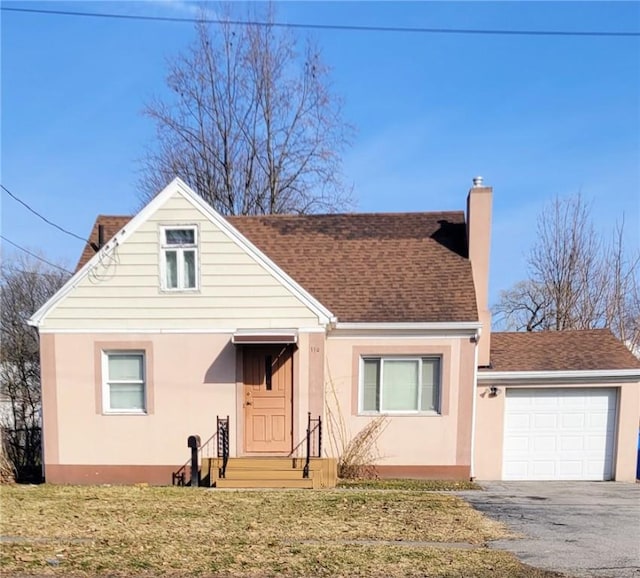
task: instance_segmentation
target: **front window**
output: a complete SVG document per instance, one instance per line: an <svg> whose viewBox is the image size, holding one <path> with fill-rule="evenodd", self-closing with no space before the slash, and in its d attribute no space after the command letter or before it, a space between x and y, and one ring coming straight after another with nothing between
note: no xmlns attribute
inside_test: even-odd
<svg viewBox="0 0 640 578"><path fill-rule="evenodd" d="M440 411L440 371L441 361L439 357L364 357L362 361L360 407L361 412L381 413L392 412L424 412L431 413Z"/></svg>
<svg viewBox="0 0 640 578"><path fill-rule="evenodd" d="M103 352L103 409L105 413L146 413L145 357L144 352Z"/></svg>
<svg viewBox="0 0 640 578"><path fill-rule="evenodd" d="M197 288L197 227L177 227L175 228L163 228L162 233L163 283L163 288L167 290L185 290Z"/></svg>

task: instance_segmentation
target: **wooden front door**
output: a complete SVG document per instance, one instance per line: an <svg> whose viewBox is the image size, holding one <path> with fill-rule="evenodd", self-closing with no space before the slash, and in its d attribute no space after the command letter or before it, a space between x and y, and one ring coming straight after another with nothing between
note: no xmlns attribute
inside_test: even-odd
<svg viewBox="0 0 640 578"><path fill-rule="evenodd" d="M244 437L245 451L249 453L257 452L288 453L292 450L292 396L293 374L293 353L292 346L269 346L265 347L245 348L243 353L244 411Z"/></svg>

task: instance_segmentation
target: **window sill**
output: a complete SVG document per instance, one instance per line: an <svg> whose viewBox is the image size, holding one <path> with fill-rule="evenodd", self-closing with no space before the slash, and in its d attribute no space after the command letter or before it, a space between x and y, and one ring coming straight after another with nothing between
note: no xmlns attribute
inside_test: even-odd
<svg viewBox="0 0 640 578"><path fill-rule="evenodd" d="M361 411L357 413L357 416L362 417L377 417L381 416L390 417L441 417L444 415L435 411L397 411L367 412Z"/></svg>
<svg viewBox="0 0 640 578"><path fill-rule="evenodd" d="M168 288L160 287L160 292L168 294L189 294L200 293L200 287L183 289L181 288L172 289Z"/></svg>
<svg viewBox="0 0 640 578"><path fill-rule="evenodd" d="M148 412L143 410L130 411L122 410L105 410L101 415L108 416L149 416Z"/></svg>

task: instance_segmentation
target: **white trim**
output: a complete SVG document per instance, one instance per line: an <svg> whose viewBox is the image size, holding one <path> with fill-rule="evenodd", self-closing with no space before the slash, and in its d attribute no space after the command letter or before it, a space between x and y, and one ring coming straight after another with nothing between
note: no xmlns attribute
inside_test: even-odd
<svg viewBox="0 0 640 578"><path fill-rule="evenodd" d="M419 341L445 339L453 339L468 338L474 334L454 332L451 333L442 331L431 333L418 332L420 333L396 332L382 332L375 334L368 333L368 334L356 332L348 332L336 334L333 332L327 332L327 339L338 340L352 340L357 338L359 340L377 340L382 341L411 340Z"/></svg>
<svg viewBox="0 0 640 578"><path fill-rule="evenodd" d="M144 350L103 349L102 354L102 415L148 415L148 403L146 361L146 354ZM108 361L110 355L121 355L138 356L142 358L142 379L139 381L123 381L122 383L142 384L143 396L143 409L111 409L110 386L113 383L120 383L109 379L109 366Z"/></svg>
<svg viewBox="0 0 640 578"><path fill-rule="evenodd" d="M323 305L289 276L210 206L179 178L175 178L135 216L99 251L78 271L69 279L65 285L28 320L29 325L39 327L53 308L77 286L102 259L110 254L134 232L174 194L179 193L206 217L268 272L272 275L296 297L317 315L320 323L336 323L336 317Z"/></svg>
<svg viewBox="0 0 640 578"><path fill-rule="evenodd" d="M439 354L412 354L408 355L396 354L387 355L381 354L361 354L359 362L358 389L358 416L376 416L380 415L397 416L435 416L440 417L442 413L442 382L443 356ZM390 361L414 361L418 363L418 392L417 409L411 410L388 410L382 408L382 401L384 384L382 380L384 364ZM418 408L422 403L422 368L424 359L433 360L438 359L437 409L422 410ZM366 360L379 360L379 370L378 381L380 410L363 410L364 394L364 365Z"/></svg>
<svg viewBox="0 0 640 578"><path fill-rule="evenodd" d="M342 322L335 323L335 330L348 330L352 331L357 330L377 331L394 330L429 331L468 331L474 334L478 329L482 327L482 323L478 321L470 321L466 322L383 322L379 323L373 322L369 323L365 322L360 323Z"/></svg>
<svg viewBox="0 0 640 578"><path fill-rule="evenodd" d="M534 371L482 371L478 372L477 383L496 382L512 383L516 382L531 383L585 382L607 383L624 381L628 382L640 381L640 369L612 369L608 370L596 370Z"/></svg>
<svg viewBox="0 0 640 578"><path fill-rule="evenodd" d="M143 328L137 329L133 328L111 329L113 328L67 329L39 328L40 334L232 334L240 330L237 328L205 328L201 329L185 328L165 328L155 329ZM305 333L325 333L325 329L321 327L304 327L294 329L298 334ZM272 333L279 333L274 328ZM284 329L281 331L288 331L291 329Z"/></svg>
<svg viewBox="0 0 640 578"><path fill-rule="evenodd" d="M172 224L168 225L164 224L159 226L159 261L160 281L159 285L162 292L171 294L180 293L186 293L191 294L200 292L200 265L199 263L201 251L199 249L200 234L198 224ZM172 230L192 230L194 233L194 244L169 245L166 240L166 232ZM195 253L194 258L194 264L195 270L194 275L195 287L185 287L184 254L188 251L192 251ZM176 264L177 286L174 288L167 286L167 251L174 251L176 254Z"/></svg>

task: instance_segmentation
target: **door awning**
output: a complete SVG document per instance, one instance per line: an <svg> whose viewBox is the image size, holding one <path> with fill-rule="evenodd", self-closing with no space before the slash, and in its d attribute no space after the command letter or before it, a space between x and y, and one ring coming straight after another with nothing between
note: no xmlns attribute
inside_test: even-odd
<svg viewBox="0 0 640 578"><path fill-rule="evenodd" d="M280 330L276 331L266 330L239 330L234 333L232 337L232 343L236 345L257 345L280 344L293 344L297 343L297 331L293 330Z"/></svg>

